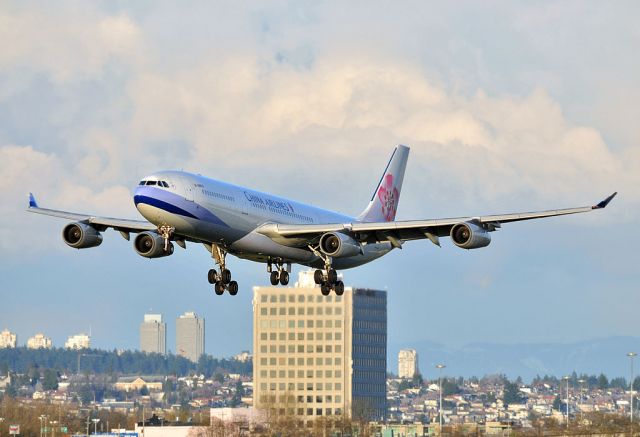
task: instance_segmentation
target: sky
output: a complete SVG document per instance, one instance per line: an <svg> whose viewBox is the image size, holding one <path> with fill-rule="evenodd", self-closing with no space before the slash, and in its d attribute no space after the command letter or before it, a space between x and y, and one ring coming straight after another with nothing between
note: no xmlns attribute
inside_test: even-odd
<svg viewBox="0 0 640 437"><path fill-rule="evenodd" d="M447 238L441 249L426 241L413 242L370 265L343 272L347 285L388 289L389 343L430 341L457 346L478 342L512 343L581 341L593 338L639 335L640 279L638 264L640 193L640 56L639 3L583 1L533 2L229 2L0 2L0 104L0 326L18 333L20 343L42 331L60 347L70 334L91 330L93 345L102 348L138 348L138 327L146 311L161 312L168 321L168 349L175 350L175 317L186 311L195 311L206 319L206 352L224 357L252 347L252 286L269 283L265 266L233 258L228 261L241 288L237 297L215 296L205 277L213 262L203 247L193 244L169 257L152 261L138 256L118 232L106 231L101 247L78 251L63 244L60 234L66 221L25 213L30 190L43 207L138 219L131 193L139 178L161 169L182 169L354 215L363 210L396 143L412 147L396 219L451 217L591 205L617 190L620 194L604 212L507 225L494 234L490 247L473 251L458 250ZM437 362L439 357L420 357L426 367Z"/></svg>

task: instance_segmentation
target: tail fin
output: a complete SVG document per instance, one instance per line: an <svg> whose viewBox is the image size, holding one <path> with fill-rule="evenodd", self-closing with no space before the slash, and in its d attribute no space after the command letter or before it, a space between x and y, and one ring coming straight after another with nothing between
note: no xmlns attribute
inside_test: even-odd
<svg viewBox="0 0 640 437"><path fill-rule="evenodd" d="M364 222L373 222L394 221L399 200L403 180L409 152L409 147L402 145L398 145L392 155L373 195L370 202L365 210L358 216L358 220Z"/></svg>

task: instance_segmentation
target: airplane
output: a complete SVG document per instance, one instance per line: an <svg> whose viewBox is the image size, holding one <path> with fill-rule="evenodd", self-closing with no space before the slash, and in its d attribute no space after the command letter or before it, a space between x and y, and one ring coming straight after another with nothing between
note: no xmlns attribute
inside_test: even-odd
<svg viewBox="0 0 640 437"><path fill-rule="evenodd" d="M353 268L368 263L413 240L427 239L439 247L441 237L449 236L456 247L469 250L489 246L492 233L505 223L587 212L605 208L618 192L592 206L543 211L480 216L402 221L395 221L397 209L410 147L397 145L366 207L356 218L285 198L182 171L161 171L143 178L135 189L133 200L137 210L147 221L104 217L40 208L31 192L27 211L72 220L63 228L62 235L65 244L77 249L96 247L102 243L102 232L109 228L116 230L127 240L135 233L133 244L136 253L147 258L158 258L173 255L174 243L185 249L186 242L201 243L211 255L217 267L209 270L208 281L218 296L227 290L231 296L238 293L238 283L233 280L226 263L226 254L266 264L272 285L288 285L292 263L315 268L314 280L325 297L333 291L342 296L345 287L336 270Z"/></svg>

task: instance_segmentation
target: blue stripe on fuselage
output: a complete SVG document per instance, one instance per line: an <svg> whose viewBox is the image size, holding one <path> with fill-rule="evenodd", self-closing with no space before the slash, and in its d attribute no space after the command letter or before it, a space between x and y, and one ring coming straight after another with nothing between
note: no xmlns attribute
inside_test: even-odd
<svg viewBox="0 0 640 437"><path fill-rule="evenodd" d="M134 193L134 202L136 206L140 203L147 204L172 213L199 220L212 224L228 227L228 225L224 222L215 214L208 209L192 200L187 200L182 196L162 188L143 186L139 186Z"/></svg>
<svg viewBox="0 0 640 437"><path fill-rule="evenodd" d="M136 206L140 203L147 204L171 213L180 215L196 219L199 218L185 210L174 205L156 198L151 197L142 195L134 195L134 202Z"/></svg>

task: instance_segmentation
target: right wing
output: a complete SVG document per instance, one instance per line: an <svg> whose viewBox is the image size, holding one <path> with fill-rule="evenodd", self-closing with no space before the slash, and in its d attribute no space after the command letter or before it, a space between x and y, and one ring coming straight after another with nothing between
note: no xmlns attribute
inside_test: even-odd
<svg viewBox="0 0 640 437"><path fill-rule="evenodd" d="M468 222L483 226L486 230L493 231L505 223L581 213L605 208L618 192L616 192L594 206L589 206L533 212L516 213L497 215L404 221L378 222L364 222L325 224L283 224L269 223L260 227L257 231L284 245L304 247L315 244L324 233L331 232L341 232L349 234L362 243L372 243L388 241L395 247L400 247L403 241L427 238L435 244L439 245L438 237L448 236L453 226L459 223Z"/></svg>

